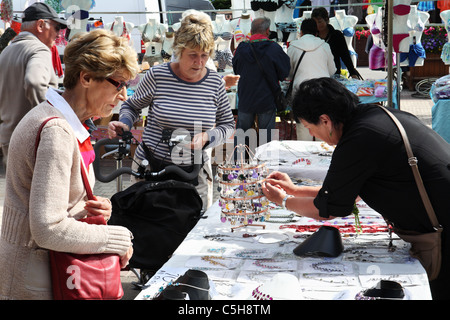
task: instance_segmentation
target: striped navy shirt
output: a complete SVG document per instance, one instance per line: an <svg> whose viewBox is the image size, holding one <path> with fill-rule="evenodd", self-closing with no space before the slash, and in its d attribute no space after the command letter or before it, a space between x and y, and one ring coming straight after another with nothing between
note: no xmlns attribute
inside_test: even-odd
<svg viewBox="0 0 450 320"><path fill-rule="evenodd" d="M121 107L119 120L132 127L133 123L138 119L143 108L149 107L147 124L144 130L143 141L152 151L156 158L172 162L178 162L170 158L168 144L161 142L162 129L172 129L181 134L189 132L192 138L195 134L207 131L209 138L208 147L214 147L223 143L233 133L235 128L234 119L224 85L220 76L217 72L208 69L205 77L199 81L194 83L184 81L177 77L171 68L169 62L151 68L145 75L133 96L128 99ZM141 145L136 150L136 157L144 160L145 154ZM176 157L184 158L180 161L189 161L187 153L183 152Z"/></svg>

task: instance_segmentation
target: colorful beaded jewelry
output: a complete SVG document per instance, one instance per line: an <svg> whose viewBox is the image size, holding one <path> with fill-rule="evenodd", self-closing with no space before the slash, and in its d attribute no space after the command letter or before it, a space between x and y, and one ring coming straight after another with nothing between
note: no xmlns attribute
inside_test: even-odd
<svg viewBox="0 0 450 320"><path fill-rule="evenodd" d="M252 291L252 296L257 300L274 300L272 299L274 298L267 294L265 294L259 290L260 286L257 287L257 288Z"/></svg>
<svg viewBox="0 0 450 320"><path fill-rule="evenodd" d="M254 224L259 222L263 222L270 216L269 209L269 202L262 191L262 184L268 174L268 169L265 165L252 160L245 162L242 160L233 164L229 158L224 164L218 166L217 170L216 179L219 183L218 190L220 194L219 205L221 209L221 222L225 223L228 222L233 226L232 231L236 228L247 226L260 226L264 228L266 226ZM240 145L235 148L244 147L249 149L245 146Z"/></svg>
<svg viewBox="0 0 450 320"><path fill-rule="evenodd" d="M293 165L298 164L304 162L305 162L306 165L311 165L311 160L306 158L300 158L298 159L292 162L294 163L292 163Z"/></svg>
<svg viewBox="0 0 450 320"><path fill-rule="evenodd" d="M227 250L226 249L225 247L220 247L222 248L209 248L207 251L210 253L223 253Z"/></svg>
<svg viewBox="0 0 450 320"><path fill-rule="evenodd" d="M343 273L345 268L344 267L342 264L343 263L335 262L328 262L326 261L322 262L312 263L312 269L324 272L338 272Z"/></svg>
<svg viewBox="0 0 450 320"><path fill-rule="evenodd" d="M280 262L272 259L259 259L261 260L256 260L252 263L256 266L267 269L278 269L281 267L274 265L269 264L272 263Z"/></svg>
<svg viewBox="0 0 450 320"><path fill-rule="evenodd" d="M225 264L217 261L215 260L224 260L226 259L222 257L210 256L203 256L201 259L204 261L206 261L213 265L218 265L224 267L228 267Z"/></svg>
<svg viewBox="0 0 450 320"><path fill-rule="evenodd" d="M153 295L144 295L143 298L145 300L152 300L157 298L161 295L164 290L168 288L173 287L183 286L198 290L205 291L209 292L209 289L195 286L188 284L176 282L173 282L173 280L170 280L167 284L167 285L159 287L158 291L152 296Z"/></svg>
<svg viewBox="0 0 450 320"><path fill-rule="evenodd" d="M243 250L239 252L238 252L234 255L239 258L252 259L258 258L259 257L267 251L263 249L255 249L253 250Z"/></svg>
<svg viewBox="0 0 450 320"><path fill-rule="evenodd" d="M358 292L355 296L355 300L377 300L380 298L374 297L369 297L364 295L365 291L366 290Z"/></svg>

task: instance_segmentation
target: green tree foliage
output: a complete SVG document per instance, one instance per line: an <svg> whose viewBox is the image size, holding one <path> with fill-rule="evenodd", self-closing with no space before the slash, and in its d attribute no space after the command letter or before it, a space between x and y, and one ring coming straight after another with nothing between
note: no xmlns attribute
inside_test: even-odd
<svg viewBox="0 0 450 320"><path fill-rule="evenodd" d="M213 5L215 9L229 9L231 6L231 0L210 0Z"/></svg>

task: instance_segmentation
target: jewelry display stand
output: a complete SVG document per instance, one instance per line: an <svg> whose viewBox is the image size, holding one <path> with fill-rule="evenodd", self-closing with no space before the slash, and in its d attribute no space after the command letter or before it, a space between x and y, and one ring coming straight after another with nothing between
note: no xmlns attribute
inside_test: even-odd
<svg viewBox="0 0 450 320"><path fill-rule="evenodd" d="M223 164L218 166L216 178L219 184L218 190L220 194L219 205L221 209L221 220L224 224L228 221L232 226L231 231L238 228L251 226L265 228L265 224L255 224L255 222L263 222L270 217L269 206L269 202L262 191L262 184L268 174L268 169L264 163L257 163L251 156L247 163L243 158L244 152L241 152L241 160L233 164L231 160L234 154ZM247 146L239 145L234 148L244 148L250 157L250 151Z"/></svg>

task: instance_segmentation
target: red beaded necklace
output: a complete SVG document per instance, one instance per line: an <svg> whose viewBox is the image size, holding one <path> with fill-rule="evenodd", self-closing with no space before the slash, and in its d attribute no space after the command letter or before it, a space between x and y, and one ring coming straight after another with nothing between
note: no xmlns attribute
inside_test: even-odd
<svg viewBox="0 0 450 320"><path fill-rule="evenodd" d="M342 233L355 233L359 231L359 230L363 233L371 233L384 232L388 232L389 230L388 226L384 225L377 225L361 225L359 228L354 225L332 225L335 227ZM293 229L297 232L316 232L323 225L297 225L293 224L291 225L284 225L280 226L280 229L286 229L288 228Z"/></svg>

